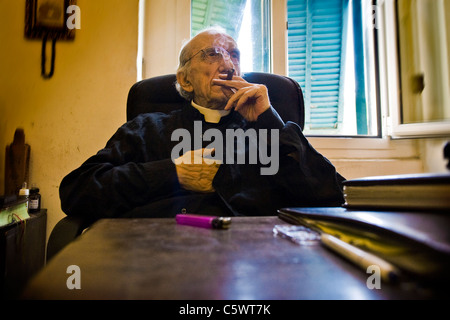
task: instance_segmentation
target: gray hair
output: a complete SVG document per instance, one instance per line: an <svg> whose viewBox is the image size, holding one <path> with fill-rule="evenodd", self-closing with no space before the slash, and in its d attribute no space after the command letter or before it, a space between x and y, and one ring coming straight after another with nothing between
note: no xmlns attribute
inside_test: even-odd
<svg viewBox="0 0 450 320"><path fill-rule="evenodd" d="M182 73L185 77L190 71L190 63L188 63L192 53L191 43L192 39L183 45L179 55L179 64L177 70L177 74ZM176 80L175 86L179 94L185 99L189 101L192 101L194 97L194 92L189 92L183 89L180 84ZM219 26L212 26L214 27L209 27L202 30L198 32L196 36L202 33L207 32L214 33L227 34L226 30Z"/></svg>

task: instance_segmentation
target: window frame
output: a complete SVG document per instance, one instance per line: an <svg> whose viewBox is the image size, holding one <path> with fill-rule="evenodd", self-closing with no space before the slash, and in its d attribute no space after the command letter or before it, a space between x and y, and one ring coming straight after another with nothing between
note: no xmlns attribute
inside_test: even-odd
<svg viewBox="0 0 450 320"><path fill-rule="evenodd" d="M380 78L386 83L383 85L384 91L384 104L387 105L387 122L385 126L388 134L392 139L413 138L446 137L450 136L450 121L403 124L401 120L402 105L401 98L399 93L401 89L398 38L397 32L389 32L389 30L397 30L396 0L380 1L377 14L379 14L378 19L381 20L380 26L381 30L381 40L380 42L383 47L380 52L380 56L384 58L384 63L380 64Z"/></svg>
<svg viewBox="0 0 450 320"><path fill-rule="evenodd" d="M392 119L390 115L395 109L399 110L398 97L398 84L389 90L389 85L392 85L391 80L395 81L398 73L393 77L394 70L392 65L388 68L387 63L396 59L396 51L392 48L387 46L392 45L392 41L387 43L385 34L378 33L378 45L379 83L379 136L355 136L351 137L335 136L307 136L311 144L330 159L375 159L379 157L387 159L401 159L418 158L417 141L413 140L396 140L391 135ZM287 0L271 1L272 25L272 72L276 74L288 75L287 32ZM383 30L392 30L392 26L384 24L386 14L393 15L392 8L383 7L383 11L376 24ZM388 79L387 70L389 70L389 82Z"/></svg>
<svg viewBox="0 0 450 320"><path fill-rule="evenodd" d="M380 103L379 73L376 67L379 64L377 36L378 30L374 28L373 32L369 35L370 29L365 25L367 21L359 19L357 22L362 23L363 30L360 36L368 37L367 41L369 41L371 46L370 50L371 54L365 53L367 61L364 61L363 67L367 72L361 80L363 81L362 85L367 87L361 91L356 91L356 106L363 99L367 105L362 111L367 112L367 124L358 120L358 112L356 112L355 126L357 131L353 134L344 132L333 132L333 129L319 129L317 133L313 130L303 133L308 137L316 137L320 138L329 137L334 139L351 137L354 138L367 139L380 138L385 136L383 122L382 107ZM283 39L283 42L273 43L274 47L273 51L274 53L273 58L275 61L280 60L281 62L275 65L277 69L274 68L273 72L285 75L289 74L288 42L287 19L288 21L287 8L287 0L278 1L272 1L273 9L272 26L275 34L274 39ZM340 126L344 125L341 118L345 109L342 105L338 107L339 118L337 119ZM355 4L348 2L346 12L344 12L344 18L351 11L355 11ZM363 10L363 16L367 16L370 12L365 10L370 10L370 4L367 9L363 4L358 10ZM343 23L351 23L356 21L353 16L352 20ZM283 11L283 15L279 14ZM344 63L341 67L345 67ZM283 19L283 22L278 20Z"/></svg>

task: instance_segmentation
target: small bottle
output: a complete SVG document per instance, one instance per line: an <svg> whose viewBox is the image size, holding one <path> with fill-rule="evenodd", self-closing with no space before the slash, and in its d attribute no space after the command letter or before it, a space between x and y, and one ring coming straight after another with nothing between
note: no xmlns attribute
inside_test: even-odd
<svg viewBox="0 0 450 320"><path fill-rule="evenodd" d="M41 196L39 193L39 188L38 188L34 186L30 189L29 199L28 210L29 213L37 213L40 211L41 205Z"/></svg>
<svg viewBox="0 0 450 320"><path fill-rule="evenodd" d="M29 195L30 191L27 186L27 182L23 182L22 188L19 191L19 199L23 199L27 200L27 208L28 210L29 199Z"/></svg>

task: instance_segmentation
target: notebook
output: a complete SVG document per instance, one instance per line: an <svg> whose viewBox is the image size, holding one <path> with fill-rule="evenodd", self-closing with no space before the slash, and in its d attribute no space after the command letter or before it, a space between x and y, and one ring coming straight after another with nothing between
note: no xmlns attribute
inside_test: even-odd
<svg viewBox="0 0 450 320"><path fill-rule="evenodd" d="M450 215L434 212L421 213L417 212L375 211L352 210L340 207L328 208L284 208L279 210L279 217L290 224L303 225L321 233L324 232L332 235L363 250L374 254L397 266L408 275L434 281L450 280L448 273L450 266Z"/></svg>

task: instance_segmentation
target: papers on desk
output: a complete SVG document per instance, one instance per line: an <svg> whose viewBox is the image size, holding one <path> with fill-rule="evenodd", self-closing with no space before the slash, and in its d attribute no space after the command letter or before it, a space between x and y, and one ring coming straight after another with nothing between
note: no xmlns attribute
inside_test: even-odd
<svg viewBox="0 0 450 320"><path fill-rule="evenodd" d="M351 210L338 207L336 208L287 208L279 210L279 217L283 220L295 225L302 225L319 232L331 235L366 252L377 256L396 266L410 276L432 282L436 281L450 283L450 276L448 272L450 268L450 241L448 231L450 227L450 216L445 214L409 212L363 211Z"/></svg>
<svg viewBox="0 0 450 320"><path fill-rule="evenodd" d="M351 208L411 209L418 210L450 210L450 173L427 173L425 174L412 174L402 175L380 176L362 178L344 181L344 190L345 206Z"/></svg>

